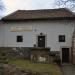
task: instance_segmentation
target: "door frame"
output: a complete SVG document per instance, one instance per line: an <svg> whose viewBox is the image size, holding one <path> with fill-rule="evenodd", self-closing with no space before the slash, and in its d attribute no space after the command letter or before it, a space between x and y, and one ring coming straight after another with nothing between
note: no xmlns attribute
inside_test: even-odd
<svg viewBox="0 0 75 75"><path fill-rule="evenodd" d="M47 47L47 34L43 34L43 32L42 35L41 34L41 33L36 35L36 45L38 48L38 36L44 36L45 36L45 47Z"/></svg>
<svg viewBox="0 0 75 75"><path fill-rule="evenodd" d="M72 63L72 54L71 47L67 46L63 46L61 47L60 48L60 52L61 64L63 64L62 61L62 48L69 48L69 63Z"/></svg>

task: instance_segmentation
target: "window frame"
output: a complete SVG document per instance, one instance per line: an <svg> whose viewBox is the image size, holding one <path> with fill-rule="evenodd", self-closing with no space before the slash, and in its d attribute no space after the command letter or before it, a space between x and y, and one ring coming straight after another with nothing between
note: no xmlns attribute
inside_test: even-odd
<svg viewBox="0 0 75 75"><path fill-rule="evenodd" d="M16 38L16 42L23 42L23 36L21 35L17 35Z"/></svg>
<svg viewBox="0 0 75 75"><path fill-rule="evenodd" d="M57 41L62 42L66 42L65 35L59 35L59 40ZM63 38L64 38L64 39L63 40Z"/></svg>

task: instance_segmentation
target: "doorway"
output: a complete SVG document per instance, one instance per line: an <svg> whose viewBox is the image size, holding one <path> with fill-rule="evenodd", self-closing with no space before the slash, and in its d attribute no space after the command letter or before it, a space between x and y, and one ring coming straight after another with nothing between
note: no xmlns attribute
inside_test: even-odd
<svg viewBox="0 0 75 75"><path fill-rule="evenodd" d="M39 35L38 38L38 47L45 47L45 42L46 44L45 39L46 38L43 34L43 36Z"/></svg>
<svg viewBox="0 0 75 75"><path fill-rule="evenodd" d="M69 63L70 61L70 57L69 48L62 48L62 63Z"/></svg>

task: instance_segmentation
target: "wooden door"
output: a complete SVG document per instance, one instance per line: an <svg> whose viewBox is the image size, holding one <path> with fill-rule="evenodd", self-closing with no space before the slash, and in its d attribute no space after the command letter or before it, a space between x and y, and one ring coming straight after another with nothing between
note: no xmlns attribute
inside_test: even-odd
<svg viewBox="0 0 75 75"><path fill-rule="evenodd" d="M38 47L45 47L45 36L38 36Z"/></svg>
<svg viewBox="0 0 75 75"><path fill-rule="evenodd" d="M62 48L62 63L69 63L70 62L69 57L69 48Z"/></svg>

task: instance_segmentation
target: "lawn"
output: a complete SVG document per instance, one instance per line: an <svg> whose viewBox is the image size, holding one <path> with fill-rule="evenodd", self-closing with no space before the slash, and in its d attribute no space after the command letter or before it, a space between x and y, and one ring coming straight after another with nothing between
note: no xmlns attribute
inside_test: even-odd
<svg viewBox="0 0 75 75"><path fill-rule="evenodd" d="M37 63L33 63L27 60L15 59L17 60L9 60L9 64L13 64L17 66L18 67L22 68L26 70L29 70L33 72L38 72L42 73L43 72L47 72L51 74L52 75L61 75L61 71L58 65L54 64L45 64Z"/></svg>

